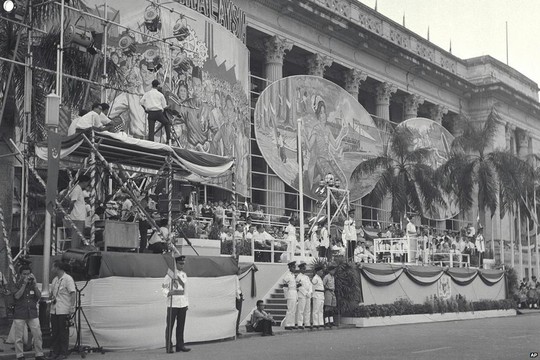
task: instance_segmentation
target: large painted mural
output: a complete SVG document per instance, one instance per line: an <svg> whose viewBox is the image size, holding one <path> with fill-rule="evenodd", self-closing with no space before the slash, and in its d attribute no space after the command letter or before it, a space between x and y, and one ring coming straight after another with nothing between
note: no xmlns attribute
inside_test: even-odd
<svg viewBox="0 0 540 360"><path fill-rule="evenodd" d="M313 76L292 76L274 82L263 91L257 103L255 113L255 129L258 145L269 166L285 183L298 190L299 180L297 135L298 120L301 121L301 132L303 166L302 173L305 195L317 199L316 188L328 172L341 181L342 187L350 190L352 199L359 199L371 191L374 185L373 179L368 177L352 184L350 176L356 166L366 159L382 153L381 136L370 115L350 94L336 84L322 78Z"/></svg>
<svg viewBox="0 0 540 360"><path fill-rule="evenodd" d="M449 156L451 147L454 137L451 133L440 124L430 119L424 118L412 118L401 123L397 126L405 126L409 128L415 136L413 146L415 148L429 148L433 149L433 155L431 159L431 165L433 169L436 169L446 162ZM447 206L440 206L436 205L429 209L423 209L425 217L434 220L444 220L452 218L459 213L459 209L454 197L447 194L442 194Z"/></svg>
<svg viewBox="0 0 540 360"><path fill-rule="evenodd" d="M207 183L231 190L235 185L235 189L240 195L248 196L250 113L248 100L249 52L243 41L245 37L245 14L229 0L223 0L200 3L212 6L195 6L190 2L180 0L167 2L160 6L156 3L143 0L107 0L107 7L104 0L90 0L84 2L103 17L107 8L107 18L126 27L110 25L107 34L107 47L106 56L120 69L121 77L110 85L122 89L107 91L107 101L111 106L109 117L122 119L125 131L133 137L145 138L148 132L145 113L139 103L142 94L150 89L152 80L159 79L170 108L169 115L173 123L177 141L173 141L174 145L203 152L232 157L236 159L234 186L231 174L215 179L202 179ZM102 26L97 20L87 25L99 31ZM163 137L156 137L156 141L165 141Z"/></svg>

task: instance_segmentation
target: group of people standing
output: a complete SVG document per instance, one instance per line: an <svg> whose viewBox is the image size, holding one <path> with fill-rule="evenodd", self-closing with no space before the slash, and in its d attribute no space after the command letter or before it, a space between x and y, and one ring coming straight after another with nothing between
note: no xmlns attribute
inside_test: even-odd
<svg viewBox="0 0 540 360"><path fill-rule="evenodd" d="M314 275L311 279L307 274L307 266L305 262L301 262L298 266L298 273L296 270L296 261L288 262L288 270L284 276L282 283L285 297L287 301L287 312L282 324L286 330L310 328L318 329L319 328L336 326L333 317L335 313L337 305L335 291L335 277L336 265L330 264L327 269L327 273L325 276L323 267L319 266L314 267L313 271Z"/></svg>

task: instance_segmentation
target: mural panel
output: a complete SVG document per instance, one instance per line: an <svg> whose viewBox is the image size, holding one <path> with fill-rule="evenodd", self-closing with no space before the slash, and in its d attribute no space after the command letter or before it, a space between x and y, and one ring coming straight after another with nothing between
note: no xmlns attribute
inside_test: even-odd
<svg viewBox="0 0 540 360"><path fill-rule="evenodd" d="M108 0L106 7L102 1L85 1L91 10L103 17L107 8L107 18L128 28L109 25L106 42L106 55L119 69L122 75L119 81L110 85L123 89L107 91L107 101L111 106L109 117L122 119L125 131L133 137L145 138L148 132L145 112L139 104L142 94L150 89L152 80L159 79L170 107L168 116L173 122L175 137L174 145L199 151L236 158L236 176L234 186L231 174L215 179L206 179L205 182L231 190L235 186L236 192L248 196L250 113L248 99L249 52L243 42L245 35L245 14L229 0L206 2L210 7L192 7L192 2L172 1L160 7L146 0ZM84 24L98 31L103 31L100 20L89 21Z"/></svg>
<svg viewBox="0 0 540 360"><path fill-rule="evenodd" d="M433 149L434 153L431 164L432 168L436 169L446 162L449 156L451 147L454 137L451 133L440 124L430 119L424 118L412 118L401 123L397 126L406 126L415 134L414 149L424 147ZM454 197L447 194L442 194L447 206L434 206L430 209L424 209L424 215L428 218L434 220L444 220L452 218L459 213L459 209Z"/></svg>
<svg viewBox="0 0 540 360"><path fill-rule="evenodd" d="M348 188L351 192L351 199L359 199L371 191L375 183L371 176L354 183L350 181L350 176L356 166L366 159L382 153L382 140L379 132L368 112L347 92L336 84L322 78L313 76L293 76L276 81L264 90L257 103L255 113L255 129L257 141L261 151L272 170L287 184L298 190L299 180L297 134L298 120L301 120L301 132L303 167L302 172L305 195L315 198L319 197L315 192L321 180L330 172L336 180L340 180L343 188Z"/></svg>

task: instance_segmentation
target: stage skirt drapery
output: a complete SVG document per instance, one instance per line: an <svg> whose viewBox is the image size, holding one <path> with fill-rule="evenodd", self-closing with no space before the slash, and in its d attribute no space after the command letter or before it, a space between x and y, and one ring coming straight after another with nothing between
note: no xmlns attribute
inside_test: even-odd
<svg viewBox="0 0 540 360"><path fill-rule="evenodd" d="M85 313L100 345L107 350L140 350L161 348L165 346L165 325L167 301L161 290L162 278L113 277L91 280L83 292L82 305ZM186 321L185 342L202 342L234 337L237 313L235 306L236 292L236 275L215 277L190 277L187 287L189 304ZM96 346L86 323L82 321L82 337L83 345ZM72 342L76 339L72 337Z"/></svg>
<svg viewBox="0 0 540 360"><path fill-rule="evenodd" d="M448 268L428 266L410 266L391 264L363 264L359 266L363 299L363 304L389 304L399 299L405 298L410 300L414 303L424 303L427 298L435 296L448 297L459 295L464 296L467 300L474 301L489 299L493 300L504 299L506 294L506 287L504 279L504 270L483 270L467 268ZM441 283L448 284L447 290L441 295Z"/></svg>

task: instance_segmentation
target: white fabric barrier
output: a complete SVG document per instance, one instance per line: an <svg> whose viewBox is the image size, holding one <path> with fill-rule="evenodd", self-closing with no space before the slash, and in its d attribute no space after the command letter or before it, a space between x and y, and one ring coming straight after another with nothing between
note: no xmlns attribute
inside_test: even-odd
<svg viewBox="0 0 540 360"><path fill-rule="evenodd" d="M106 350L140 350L161 348L165 346L166 299L161 290L162 278L109 277L91 280L85 289L81 300L84 311L100 345ZM202 342L234 337L237 312L235 307L236 289L236 275L219 277L193 278L188 279L187 289L189 304L184 335L186 342ZM96 346L83 316L82 321L82 345ZM76 340L75 332L71 331L71 344ZM79 287L85 283L77 283Z"/></svg>

